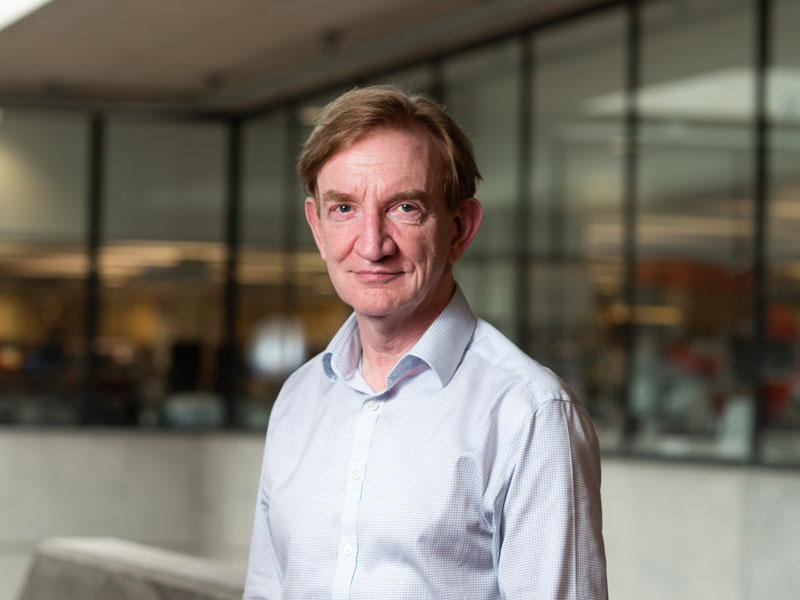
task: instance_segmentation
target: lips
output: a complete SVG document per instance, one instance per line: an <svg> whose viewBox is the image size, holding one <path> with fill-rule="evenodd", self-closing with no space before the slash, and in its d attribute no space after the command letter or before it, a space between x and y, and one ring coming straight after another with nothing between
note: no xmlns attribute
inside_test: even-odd
<svg viewBox="0 0 800 600"><path fill-rule="evenodd" d="M354 273L357 278L363 281L370 282L380 282L388 280L400 274L400 272L394 271L355 271Z"/></svg>

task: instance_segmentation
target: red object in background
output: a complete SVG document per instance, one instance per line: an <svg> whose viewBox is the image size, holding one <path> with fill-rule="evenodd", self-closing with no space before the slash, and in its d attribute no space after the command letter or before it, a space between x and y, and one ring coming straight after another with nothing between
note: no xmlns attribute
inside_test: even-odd
<svg viewBox="0 0 800 600"><path fill-rule="evenodd" d="M767 417L774 417L780 415L784 410L788 404L792 394L793 384L792 379L774 379L763 382L763 393L764 409Z"/></svg>
<svg viewBox="0 0 800 600"><path fill-rule="evenodd" d="M711 376L717 374L721 368L721 362L718 357L706 355L698 352L688 343L672 343L665 350L665 354L669 361L673 366L678 367L690 373L705 376Z"/></svg>
<svg viewBox="0 0 800 600"><path fill-rule="evenodd" d="M772 304L767 308L766 321L766 326L768 339L772 341L792 341L796 339L798 327L795 307L790 305Z"/></svg>

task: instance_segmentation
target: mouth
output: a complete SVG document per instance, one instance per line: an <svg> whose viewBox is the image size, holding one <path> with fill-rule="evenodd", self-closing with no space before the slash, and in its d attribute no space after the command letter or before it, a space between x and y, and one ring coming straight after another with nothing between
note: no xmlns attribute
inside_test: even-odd
<svg viewBox="0 0 800 600"><path fill-rule="evenodd" d="M389 280L399 275L400 271L355 271L353 272L357 279L366 282L381 282Z"/></svg>

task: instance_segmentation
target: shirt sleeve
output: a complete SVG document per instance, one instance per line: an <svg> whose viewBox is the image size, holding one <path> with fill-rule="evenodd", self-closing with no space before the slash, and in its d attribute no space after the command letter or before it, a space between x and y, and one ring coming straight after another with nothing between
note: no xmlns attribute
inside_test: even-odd
<svg viewBox="0 0 800 600"><path fill-rule="evenodd" d="M519 446L501 512L502 518L494 534L500 536L497 564L498 581L503 599L508 600L535 598L539 600L607 600L606 566L602 532L599 447L591 422L582 407L570 401L552 400L539 406L519 437Z"/></svg>
<svg viewBox="0 0 800 600"><path fill-rule="evenodd" d="M260 475L248 564L244 590L243 600L281 600L281 587L278 563L273 545L269 522L270 494L270 483L268 457L269 433L268 433Z"/></svg>

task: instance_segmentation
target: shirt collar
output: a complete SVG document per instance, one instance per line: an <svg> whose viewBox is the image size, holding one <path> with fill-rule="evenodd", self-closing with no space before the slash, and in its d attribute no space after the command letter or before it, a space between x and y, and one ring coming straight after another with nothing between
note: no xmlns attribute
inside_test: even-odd
<svg viewBox="0 0 800 600"><path fill-rule="evenodd" d="M389 375L389 381L397 380L408 369L423 361L436 373L443 387L449 382L459 365L472 337L477 322L460 288L456 286L455 293L449 303L410 350L397 364ZM327 376L332 380L339 378L347 380L352 378L358 366L361 354L361 346L355 314L352 314L342 326L330 342L323 355L323 366Z"/></svg>
<svg viewBox="0 0 800 600"><path fill-rule="evenodd" d="M358 333L358 327L355 313L353 313L340 328L329 343L323 355L323 365L325 372L329 379L333 380L341 378L346 380L352 378L359 364L361 353L361 345Z"/></svg>

